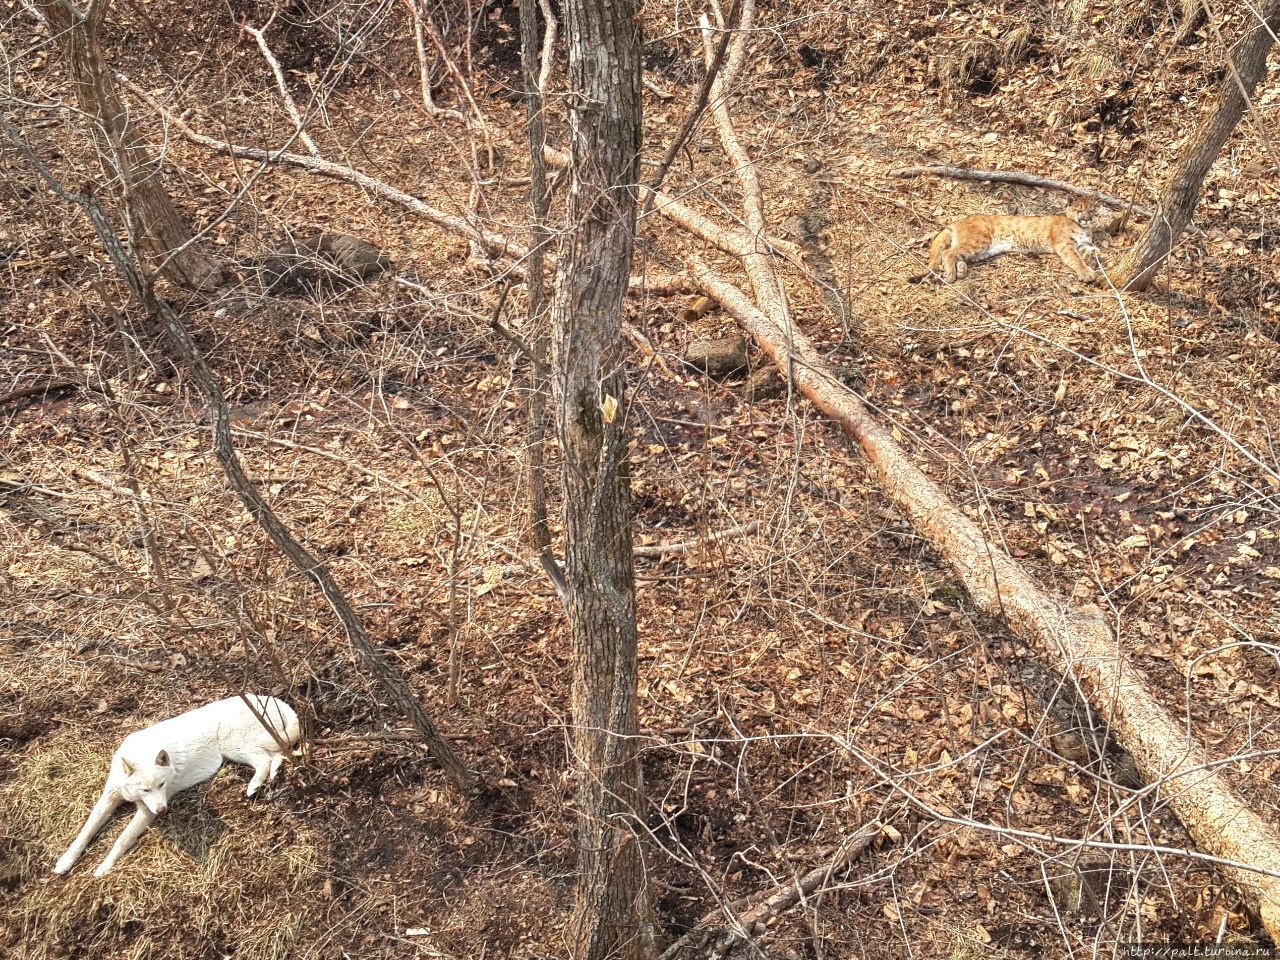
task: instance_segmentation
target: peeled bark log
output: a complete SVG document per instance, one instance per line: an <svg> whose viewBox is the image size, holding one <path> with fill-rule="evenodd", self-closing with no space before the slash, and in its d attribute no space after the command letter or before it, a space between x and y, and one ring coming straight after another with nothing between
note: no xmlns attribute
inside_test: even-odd
<svg viewBox="0 0 1280 960"><path fill-rule="evenodd" d="M774 258L758 245L744 245L740 255L759 307L694 256L689 269L707 293L722 303L773 360L790 383L835 420L861 445L889 498L903 510L915 527L941 551L981 610L1004 620L1015 633L1032 643L1063 675L1075 678L1149 780L1154 781L1201 849L1219 858L1253 866L1268 873L1232 866L1228 871L1274 939L1280 939L1280 839L1215 771L1207 752L1160 703L1146 679L1128 661L1101 612L1094 606L1073 610L1043 589L1021 566L985 539L980 529L914 463L821 358L807 338L792 322ZM734 133L724 97L716 96L715 116L727 154L734 163L742 187L745 222L756 237L764 236L763 198L749 161Z"/></svg>
<svg viewBox="0 0 1280 960"><path fill-rule="evenodd" d="M723 304L791 380L792 385L835 420L861 446L889 497L942 553L981 610L1004 620L1016 634L1033 643L1061 674L1076 678L1149 780L1162 783L1161 792L1201 849L1213 855L1280 874L1280 841L1271 829L1214 770L1209 754L1160 703L1153 688L1122 652L1101 611L1092 606L1073 610L1044 590L1025 570L983 536L979 528L913 462L822 359L800 330L780 328L742 293L694 257L689 268L704 290ZM1273 938L1280 940L1280 879L1245 869L1229 871Z"/></svg>
<svg viewBox="0 0 1280 960"><path fill-rule="evenodd" d="M1152 282L1191 218L1198 203L1202 183L1226 141L1242 116L1257 84L1266 75L1267 58L1276 30L1280 30L1280 0L1269 0L1259 8L1260 21L1249 12L1251 24L1244 38L1229 55L1229 68L1222 82L1215 105L1183 148L1163 190L1157 211L1144 234L1125 256L1115 271L1113 279L1117 287L1137 291L1145 290Z"/></svg>

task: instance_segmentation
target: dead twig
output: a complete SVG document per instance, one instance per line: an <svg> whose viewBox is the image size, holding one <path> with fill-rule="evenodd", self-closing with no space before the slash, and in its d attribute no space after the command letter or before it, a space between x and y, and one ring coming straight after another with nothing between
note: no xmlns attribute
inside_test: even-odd
<svg viewBox="0 0 1280 960"><path fill-rule="evenodd" d="M346 166L316 157L276 150L237 145L198 133L184 120L162 106L144 90L125 76L116 74L120 83L158 112L168 124L189 141L218 153L266 163L280 163L299 167L324 176L354 184L381 198L398 204L444 228L482 246L498 257L523 254L521 248L507 237L440 210L398 188Z"/></svg>
<svg viewBox="0 0 1280 960"><path fill-rule="evenodd" d="M1231 46L1225 41L1219 29L1215 13L1208 0L1202 0L1201 5L1207 16L1207 22L1218 44L1224 52L1224 58L1235 85L1240 93L1249 116L1255 126L1258 137L1276 171L1280 173L1280 160L1265 123L1236 65Z"/></svg>
<svg viewBox="0 0 1280 960"><path fill-rule="evenodd" d="M33 386L19 389L0 397L0 407L32 397L44 397L51 393L57 393L77 389L80 385L66 380L54 380Z"/></svg>
<svg viewBox="0 0 1280 960"><path fill-rule="evenodd" d="M725 957L739 944L764 932L770 921L812 894L861 855L882 832L882 826L877 820L863 826L841 847L830 861L783 885L740 916L731 919L732 929L721 935L707 956L716 960ZM705 915L697 925L669 947L661 956L660 960L673 960L684 949L724 919L725 908L718 908Z"/></svg>
<svg viewBox="0 0 1280 960"><path fill-rule="evenodd" d="M495 157L490 127L472 92L471 87L463 73L451 57L448 49L430 17L415 9L415 23L420 26L435 47L445 70L452 80L460 99L466 103L470 109L468 114L463 114L470 133L479 132L483 140L487 156L488 170L493 171ZM412 4L415 0L406 0ZM469 55L469 45L466 49Z"/></svg>
<svg viewBox="0 0 1280 960"><path fill-rule="evenodd" d="M355 472L365 475L379 484L383 484L414 501L422 502L422 498L419 494L379 473L353 461L350 453L340 454L317 447L242 428L232 428L232 435L258 440L273 446L296 450L324 458L340 464Z"/></svg>
<svg viewBox="0 0 1280 960"><path fill-rule="evenodd" d="M262 28L254 28L245 23L241 23L241 28L253 38L272 72L286 110L294 124L298 137L314 157L321 157L321 152L305 129L304 119L287 85L282 69L266 41L265 33L275 19L274 11Z"/></svg>
<svg viewBox="0 0 1280 960"><path fill-rule="evenodd" d="M466 123L467 117L460 111L449 108L440 107L435 104L431 90L430 73L425 42L425 33L422 21L422 14L413 0L405 0L405 5L409 10L413 22L415 45L419 68L420 91L424 107L431 117L448 117Z"/></svg>
<svg viewBox="0 0 1280 960"><path fill-rule="evenodd" d="M669 146L655 173L646 186L646 191L637 219L642 220L650 211L661 187L676 157L692 135L700 121L706 108L712 88L724 62L733 34L733 29L741 8L741 0L734 0L724 28L705 72L703 80L694 98L684 122Z"/></svg>
<svg viewBox="0 0 1280 960"><path fill-rule="evenodd" d="M710 533L705 536L674 543L668 542L634 547L633 554L637 557L653 557L669 555L682 555L687 554L703 544L709 544L733 538L754 536L760 529L759 521L752 521L748 523Z"/></svg>
<svg viewBox="0 0 1280 960"><path fill-rule="evenodd" d="M1007 183L1061 191L1080 197L1090 198L1102 204L1117 209L1131 208L1133 212L1148 218L1155 217L1155 212L1149 208L1132 204L1127 200L1091 188L1079 186L1065 181L1017 171L993 171L947 165L902 167L893 172L893 176L904 178L927 176L934 176L971 181Z"/></svg>
<svg viewBox="0 0 1280 960"><path fill-rule="evenodd" d="M558 32L558 21L550 4L549 0L539 0L539 7L544 19L544 36L540 61L541 65L537 77L537 89L541 94L545 94L554 61L554 49Z"/></svg>
<svg viewBox="0 0 1280 960"><path fill-rule="evenodd" d="M501 322L501 316L511 288L511 281L509 278L501 287L498 300L489 318L489 327L513 345L520 353L529 358L536 361L537 357L533 348L523 337L511 330Z"/></svg>
<svg viewBox="0 0 1280 960"><path fill-rule="evenodd" d="M400 189L345 165L313 156L234 144L201 134L178 116L161 105L143 89L122 74L116 74L118 82L145 102L182 136L191 142L217 153L267 164L277 163L299 167L313 173L355 185L374 195L403 207L489 251L491 263L496 266L500 261L515 261L503 265L503 270L520 279L527 275L523 263L529 252L521 245L502 234L458 216L447 213ZM662 295L691 291L691 284L687 278L674 275L632 276L628 292ZM549 159L553 149L547 148ZM549 267L555 268L549 258Z"/></svg>
<svg viewBox="0 0 1280 960"><path fill-rule="evenodd" d="M10 491L17 494L25 495L33 493L60 499L70 499L73 494L36 484L24 479L11 479L0 476L0 491Z"/></svg>

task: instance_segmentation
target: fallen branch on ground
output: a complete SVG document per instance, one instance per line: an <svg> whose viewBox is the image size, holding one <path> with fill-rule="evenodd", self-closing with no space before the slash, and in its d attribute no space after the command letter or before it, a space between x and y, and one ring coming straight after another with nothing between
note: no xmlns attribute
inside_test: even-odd
<svg viewBox="0 0 1280 960"><path fill-rule="evenodd" d="M305 131L305 121L289 89L281 67L266 41L265 34L275 19L276 14L274 11L262 28L256 29L244 22L240 27L253 38L266 61L275 79L277 87L287 112L294 123L297 134L311 155L318 158L323 155L309 134Z"/></svg>
<svg viewBox="0 0 1280 960"><path fill-rule="evenodd" d="M939 486L921 471L829 367L800 330L780 328L740 291L694 257L689 264L695 278L753 337L798 390L832 418L861 446L888 496L942 553L981 610L1004 621L1018 636L1033 644L1061 674L1079 680L1089 699L1149 780L1168 784L1160 794L1184 824L1199 847L1216 856L1280 873L1280 840L1224 780L1201 744L1162 706L1150 684L1121 651L1101 611L1091 606L1073 610L1049 593L1002 550L988 542L976 524L948 499ZM1280 937L1280 879L1251 871L1235 869L1228 871L1272 937Z"/></svg>
<svg viewBox="0 0 1280 960"><path fill-rule="evenodd" d="M1156 213L1149 208L1137 205L1130 205L1129 201L1088 187L1083 187L1064 181L1017 171L991 171L947 165L905 167L897 170L892 175L902 178L925 176L934 176L964 180L990 182L1001 182L1061 191L1080 197L1090 198L1107 206L1118 209L1128 208L1144 217L1153 218Z"/></svg>
<svg viewBox="0 0 1280 960"><path fill-rule="evenodd" d="M30 387L18 389L0 397L0 406L32 397L43 397L51 393L58 393L75 389L80 385L64 380L55 380Z"/></svg>
<svg viewBox="0 0 1280 960"><path fill-rule="evenodd" d="M529 256L526 247L502 234L471 222L463 217L449 214L398 188L347 166L320 158L296 153L233 144L199 133L182 119L166 109L144 90L123 75L117 73L117 80L154 110L184 138L193 143L220 154L265 163L276 163L298 167L323 176L355 185L382 199L396 204L488 251L494 266L503 260L514 261L502 269L520 278L525 276L523 261ZM685 278L673 276L631 277L630 291L661 296L690 290L689 282Z"/></svg>
<svg viewBox="0 0 1280 960"><path fill-rule="evenodd" d="M880 834L882 828L877 821L862 828L843 846L829 863L818 867L782 888L740 918L741 925L749 935L756 936L763 933L770 921L811 895L865 851ZM746 940L740 933L730 932L723 935L710 956L717 958L726 957L739 942Z"/></svg>
<svg viewBox="0 0 1280 960"><path fill-rule="evenodd" d="M641 185L638 189L645 209L661 213L689 232L706 240L730 255L741 256L744 250L768 250L774 247L799 263L801 259L801 253L796 245L784 240L762 236L758 239L742 227L725 227L716 223L686 204L661 191L651 194L647 186ZM547 145L544 149L544 155L548 163L558 168L564 168L569 162L568 154ZM690 291L687 282L683 290Z"/></svg>
<svg viewBox="0 0 1280 960"><path fill-rule="evenodd" d="M303 444L280 437L275 437L256 431L240 428L232 428L232 435L259 440L270 445L304 452L336 462L353 471L365 475L378 483L388 487L415 501L421 501L422 497L410 489L377 472L365 467L354 460L350 454L341 454L315 446Z"/></svg>
<svg viewBox="0 0 1280 960"><path fill-rule="evenodd" d="M667 555L684 555L704 544L709 544L732 538L752 536L759 531L760 521L752 521L745 524L710 533L705 536L674 543L661 543L634 547L633 554L637 557L655 557Z"/></svg>
<svg viewBox="0 0 1280 960"><path fill-rule="evenodd" d="M707 955L710 960L726 957L737 945L764 932L769 922L812 894L861 855L881 833L882 827L877 820L859 829L837 852L829 862L811 870L802 877L792 879L742 915L731 920L733 929L721 935L713 948ZM697 925L664 951L659 960L674 960L680 951L724 919L725 908L717 908L703 917Z"/></svg>
<svg viewBox="0 0 1280 960"><path fill-rule="evenodd" d="M701 119L706 108L713 84L723 64L732 36L732 27L738 16L741 0L733 0L727 19L729 26L724 29L711 59L704 72L704 77L694 97L685 119L676 135L671 141L653 176L645 186L638 219L642 219L650 210L667 175L679 152L689 140Z"/></svg>

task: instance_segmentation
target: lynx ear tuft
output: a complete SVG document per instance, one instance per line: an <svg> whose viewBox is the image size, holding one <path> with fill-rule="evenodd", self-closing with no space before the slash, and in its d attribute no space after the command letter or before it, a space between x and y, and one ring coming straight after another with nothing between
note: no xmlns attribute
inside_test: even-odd
<svg viewBox="0 0 1280 960"><path fill-rule="evenodd" d="M162 749L157 756L156 763L159 766L168 766L170 761L167 751Z"/></svg>

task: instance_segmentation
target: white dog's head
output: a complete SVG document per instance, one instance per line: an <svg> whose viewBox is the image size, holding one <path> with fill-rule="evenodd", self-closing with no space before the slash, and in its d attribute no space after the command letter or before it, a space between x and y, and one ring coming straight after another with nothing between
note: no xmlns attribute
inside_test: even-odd
<svg viewBox="0 0 1280 960"><path fill-rule="evenodd" d="M126 779L122 792L124 798L133 802L142 802L155 816L166 813L169 792L167 787L173 775L173 771L167 751L162 749L152 763L135 764L121 757Z"/></svg>

